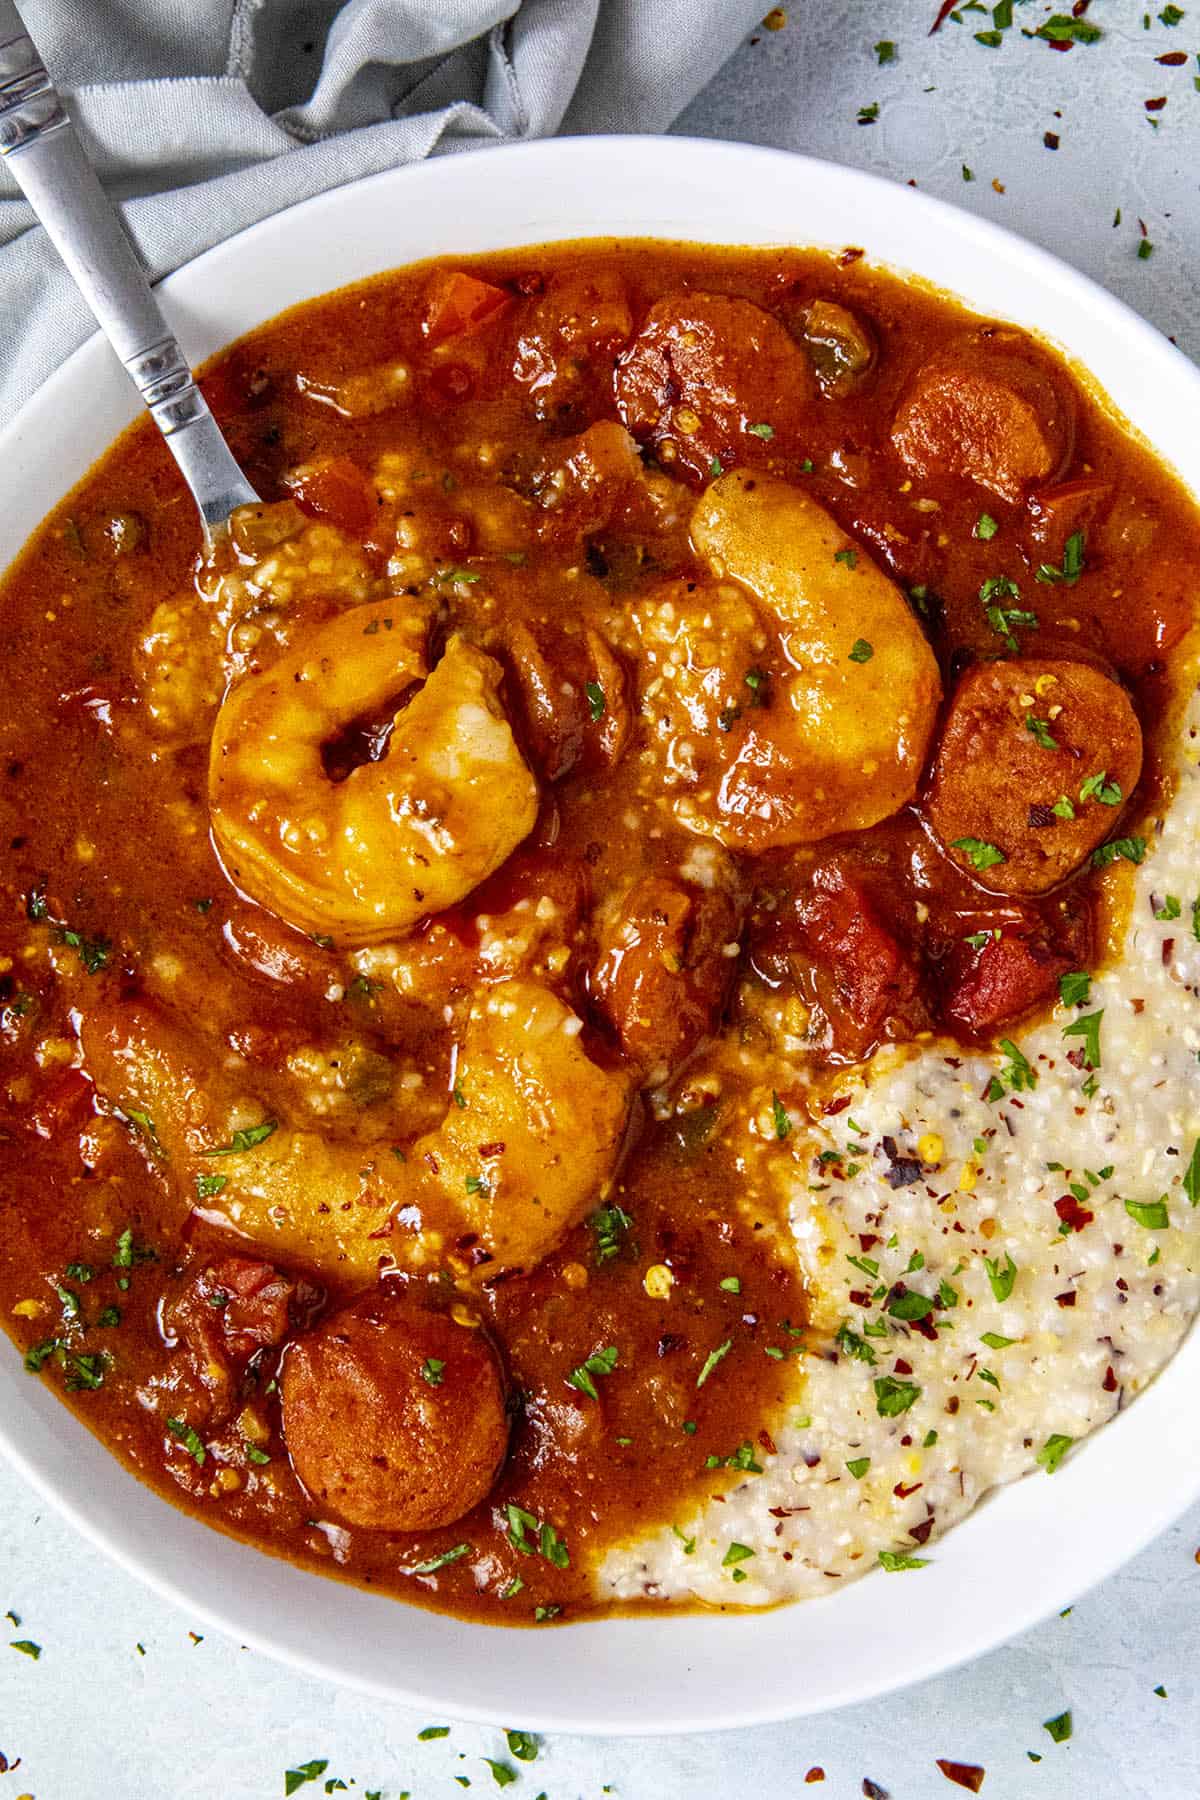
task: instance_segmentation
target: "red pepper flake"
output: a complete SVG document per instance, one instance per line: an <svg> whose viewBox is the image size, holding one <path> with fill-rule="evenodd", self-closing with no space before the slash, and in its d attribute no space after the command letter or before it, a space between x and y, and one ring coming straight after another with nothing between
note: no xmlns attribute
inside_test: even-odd
<svg viewBox="0 0 1200 1800"><path fill-rule="evenodd" d="M926 1544L931 1534L934 1524L934 1518L932 1515L925 1520L920 1522L909 1530L908 1535L912 1542L919 1545Z"/></svg>
<svg viewBox="0 0 1200 1800"><path fill-rule="evenodd" d="M889 1792L868 1777L864 1777L862 1781L862 1794L869 1800L890 1800Z"/></svg>
<svg viewBox="0 0 1200 1800"><path fill-rule="evenodd" d="M938 1757L936 1765L948 1780L973 1793L978 1793L982 1787L986 1771L982 1766L963 1764Z"/></svg>
<svg viewBox="0 0 1200 1800"><path fill-rule="evenodd" d="M1044 133L1043 140L1044 146L1051 150L1057 150L1060 145L1060 138L1058 134L1048 130ZM1031 808L1031 813L1035 809Z"/></svg>
<svg viewBox="0 0 1200 1800"><path fill-rule="evenodd" d="M929 35L932 35L939 31L945 20L962 0L943 0L940 6Z"/></svg>
<svg viewBox="0 0 1200 1800"><path fill-rule="evenodd" d="M1144 103L1145 110L1152 113L1161 111L1167 105L1167 96L1164 96L1148 99Z"/></svg>
<svg viewBox="0 0 1200 1800"><path fill-rule="evenodd" d="M1000 182L998 178L993 178L991 184L992 188L997 194L1002 195L1006 193L1006 188L1004 184Z"/></svg>
<svg viewBox="0 0 1200 1800"><path fill-rule="evenodd" d="M902 1358L897 1358L894 1365L894 1372L898 1374L907 1375L913 1373L912 1365Z"/></svg>
<svg viewBox="0 0 1200 1800"><path fill-rule="evenodd" d="M839 254L836 260L839 267L848 267L864 257L865 251L859 247L847 246ZM826 1114L840 1111L851 1103L848 1096L843 1102L827 1105L824 1109Z"/></svg>
<svg viewBox="0 0 1200 1800"><path fill-rule="evenodd" d="M901 1499L906 1499L923 1487L923 1483L918 1482L910 1485L898 1483L893 1488L894 1495Z"/></svg>
<svg viewBox="0 0 1200 1800"><path fill-rule="evenodd" d="M1187 53L1180 51L1175 51L1158 56L1155 60L1159 65L1175 67L1184 65L1188 61Z"/></svg>
<svg viewBox="0 0 1200 1800"><path fill-rule="evenodd" d="M1071 1308L1075 1306L1077 1302L1077 1295L1075 1290L1071 1290L1055 1296L1056 1303L1059 1307L1066 1308Z"/></svg>
<svg viewBox="0 0 1200 1800"><path fill-rule="evenodd" d="M847 1109L851 1103L852 1097L848 1095L833 1099L825 1104L822 1108L823 1116L833 1116Z"/></svg>
<svg viewBox="0 0 1200 1800"><path fill-rule="evenodd" d="M1117 1391L1119 1385L1113 1369L1110 1364L1106 1369L1105 1377L1102 1383L1102 1387L1103 1391L1110 1393Z"/></svg>
<svg viewBox="0 0 1200 1800"><path fill-rule="evenodd" d="M1055 1202L1055 1210L1060 1220L1074 1231L1080 1231L1094 1220L1095 1216L1094 1212L1085 1207L1072 1194L1066 1194Z"/></svg>
<svg viewBox="0 0 1200 1800"><path fill-rule="evenodd" d="M813 1784L825 1781L825 1772L821 1766L813 1766L806 1773L804 1779L806 1784Z"/></svg>

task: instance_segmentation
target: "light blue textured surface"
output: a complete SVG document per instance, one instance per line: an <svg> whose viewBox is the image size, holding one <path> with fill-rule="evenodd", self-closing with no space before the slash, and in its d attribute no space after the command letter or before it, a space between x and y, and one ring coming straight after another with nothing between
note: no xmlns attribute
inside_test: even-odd
<svg viewBox="0 0 1200 1800"><path fill-rule="evenodd" d="M1089 15L1107 31L1103 43L1059 55L1010 31L999 51L972 41L991 21L978 13L928 39L936 0L806 0L782 32L757 34L681 121L680 130L793 147L907 180L1018 229L1096 277L1199 355L1200 95L1192 85L1200 39L1200 0L1172 30L1128 0L1095 0ZM512 1789L513 1799L734 1800L855 1800L866 1776L896 1800L940 1800L959 1792L936 1769L939 1757L985 1766L984 1800L1196 1800L1200 1793L1200 1509L1075 1609L967 1668L890 1699L799 1724L688 1740L548 1740ZM320 1757L355 1797L377 1788L387 1800L461 1795L453 1777L467 1776L472 1796L496 1791L483 1756L507 1758L501 1732L456 1725L448 1738L420 1744L415 1733L432 1721L300 1678L213 1635L193 1644L188 1621L117 1572L38 1503L16 1476L0 1469L0 1609L11 1606L44 1653L37 1663L0 1647L0 1753L22 1766L0 1778L0 1799L264 1800L284 1793L284 1769ZM1070 1743L1053 1745L1041 1723L1070 1706L1075 1722ZM879 68L871 44L894 39L897 62ZM1033 26L1052 8L1032 0L1014 15ZM1140 216L1156 249L1148 261L1136 258ZM878 101L879 123L857 126L858 107ZM1184 49L1187 66L1161 67L1155 56ZM1142 102L1166 94L1167 107L1147 115ZM804 1785L814 1764L825 1770L824 1784ZM1046 129L1061 135L1057 152L1042 147ZM586 1709L586 1669L580 1671L580 1707ZM298 1792L322 1794L323 1779Z"/></svg>

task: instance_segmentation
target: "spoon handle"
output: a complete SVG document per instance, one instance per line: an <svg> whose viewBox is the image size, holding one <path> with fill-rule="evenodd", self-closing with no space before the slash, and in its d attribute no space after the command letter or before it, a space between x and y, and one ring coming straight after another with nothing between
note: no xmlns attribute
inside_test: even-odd
<svg viewBox="0 0 1200 1800"><path fill-rule="evenodd" d="M134 383L174 457L200 510L207 536L224 524L233 508L259 499L237 464L162 313L122 222L103 188L12 0L0 0L0 152Z"/></svg>

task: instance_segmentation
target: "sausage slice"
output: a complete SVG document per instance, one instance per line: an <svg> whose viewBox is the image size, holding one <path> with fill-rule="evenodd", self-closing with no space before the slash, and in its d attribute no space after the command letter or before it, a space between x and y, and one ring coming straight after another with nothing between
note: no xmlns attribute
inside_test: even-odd
<svg viewBox="0 0 1200 1800"><path fill-rule="evenodd" d="M927 817L949 858L982 886L999 893L1021 895L1044 893L1066 878L1113 830L1142 770L1142 739L1138 720L1124 688L1094 665L1070 660L1016 659L977 665L967 671L955 691L944 723L925 803Z"/></svg>
<svg viewBox="0 0 1200 1800"><path fill-rule="evenodd" d="M1030 486L1055 479L1070 457L1074 433L1072 400L1022 333L992 329L967 336L931 357L916 373L893 421L892 444L911 473L927 484L971 482L1010 502L1018 502Z"/></svg>
<svg viewBox="0 0 1200 1800"><path fill-rule="evenodd" d="M336 1313L288 1347L280 1378L283 1428L295 1473L314 1499L354 1527L408 1533L453 1523L483 1499L493 1484L507 1451L508 1425L503 1378L495 1352L481 1330L459 1325L446 1314L425 1311L404 1298L378 1291Z"/></svg>

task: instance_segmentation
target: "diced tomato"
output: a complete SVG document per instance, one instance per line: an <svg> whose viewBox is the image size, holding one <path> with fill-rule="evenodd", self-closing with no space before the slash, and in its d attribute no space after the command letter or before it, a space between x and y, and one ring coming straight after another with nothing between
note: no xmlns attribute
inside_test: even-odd
<svg viewBox="0 0 1200 1800"><path fill-rule="evenodd" d="M428 342L434 347L452 338L475 333L499 317L510 304L510 295L504 290L460 271L438 273L429 290L422 330Z"/></svg>
<svg viewBox="0 0 1200 1800"><path fill-rule="evenodd" d="M836 1027L838 1010L843 1009L859 1030L874 1037L889 1016L917 993L917 975L909 957L880 918L866 890L842 870L835 867L823 873L799 911L808 952L827 969L835 990L838 1007L826 1009Z"/></svg>
<svg viewBox="0 0 1200 1800"><path fill-rule="evenodd" d="M952 1025L974 1034L986 1034L1006 1021L1048 1000L1054 994L1059 976L1072 966L1068 959L1021 937L1003 935L991 939L968 960L957 958L951 961L948 985L943 998L943 1014Z"/></svg>
<svg viewBox="0 0 1200 1800"><path fill-rule="evenodd" d="M366 476L348 457L335 457L297 470L285 479L300 509L310 517L329 522L360 541L366 534L375 509L372 490Z"/></svg>

